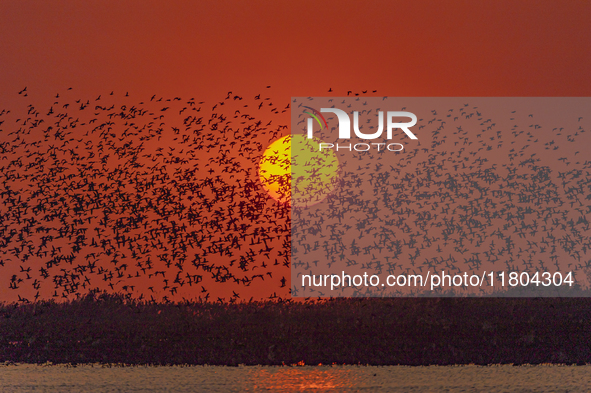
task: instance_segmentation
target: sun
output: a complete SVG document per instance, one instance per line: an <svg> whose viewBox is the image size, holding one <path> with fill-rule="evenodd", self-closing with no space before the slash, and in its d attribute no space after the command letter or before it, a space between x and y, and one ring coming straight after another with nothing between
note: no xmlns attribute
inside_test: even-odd
<svg viewBox="0 0 591 393"><path fill-rule="evenodd" d="M281 203L288 203L296 207L308 207L320 202L334 190L338 182L339 174L339 162L335 153L329 149L319 150L319 143L323 143L319 138L308 139L304 134L296 134L283 137L272 143L265 151L259 163L259 178L264 188L271 197Z"/></svg>
<svg viewBox="0 0 591 393"><path fill-rule="evenodd" d="M280 202L284 203L290 201L291 165L291 134L277 140L267 147L259 163L259 178L264 188L271 197Z"/></svg>

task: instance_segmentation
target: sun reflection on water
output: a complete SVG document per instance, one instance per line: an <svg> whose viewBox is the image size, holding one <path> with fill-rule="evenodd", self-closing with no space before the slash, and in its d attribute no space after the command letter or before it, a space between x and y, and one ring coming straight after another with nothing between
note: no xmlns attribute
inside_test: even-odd
<svg viewBox="0 0 591 393"><path fill-rule="evenodd" d="M337 391L344 388L355 386L354 373L347 369L337 367L325 366L298 366L294 367L259 368L253 371L252 377L255 382L253 388L275 391L279 390L296 391L300 390L331 391Z"/></svg>

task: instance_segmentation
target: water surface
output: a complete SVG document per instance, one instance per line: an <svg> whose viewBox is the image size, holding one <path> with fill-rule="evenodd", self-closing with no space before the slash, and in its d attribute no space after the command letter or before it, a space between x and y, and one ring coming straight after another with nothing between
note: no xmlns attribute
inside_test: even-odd
<svg viewBox="0 0 591 393"><path fill-rule="evenodd" d="M352 392L356 391L391 392L550 392L585 391L591 384L591 365L581 366L542 365L534 366L436 366L418 367L396 366L308 366L286 367L249 366L233 367L211 366L156 366L116 366L90 365L66 366L17 364L0 366L0 392L26 391L61 392L71 391L82 392L209 392L248 391L276 391L295 392L304 391L327 392Z"/></svg>

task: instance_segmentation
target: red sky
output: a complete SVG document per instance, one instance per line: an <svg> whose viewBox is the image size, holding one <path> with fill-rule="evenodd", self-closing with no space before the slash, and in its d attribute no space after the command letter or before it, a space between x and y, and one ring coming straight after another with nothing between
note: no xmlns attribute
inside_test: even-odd
<svg viewBox="0 0 591 393"><path fill-rule="evenodd" d="M338 95L346 95L347 91L375 90L382 96L591 96L591 82L587 70L591 69L591 27L588 22L591 6L588 2L532 1L496 1L487 3L468 1L374 1L302 1L298 2L240 1L86 1L3 1L0 5L0 109L23 110L23 100L17 93L27 86L27 102L46 108L53 104L56 93L64 94L69 87L73 87L70 97L88 99L114 91L121 96L127 92L137 101L148 100L152 95L189 98L212 103L222 100L229 91L251 99L263 91L281 109L295 96L327 96L329 87ZM289 111L278 117L289 124ZM290 275L287 269L276 274Z"/></svg>
<svg viewBox="0 0 591 393"><path fill-rule="evenodd" d="M230 90L255 92L270 84L279 100L294 96L323 95L329 86L350 89L378 89L380 95L409 96L588 96L591 88L587 73L591 60L591 28L588 23L591 5L583 1L496 1L487 3L467 1L383 1L340 1L252 1L124 1L5 1L0 4L0 104L10 105L15 93L27 85L35 96L42 97L73 86L80 94L114 90L129 91L138 96L153 95L216 98Z"/></svg>

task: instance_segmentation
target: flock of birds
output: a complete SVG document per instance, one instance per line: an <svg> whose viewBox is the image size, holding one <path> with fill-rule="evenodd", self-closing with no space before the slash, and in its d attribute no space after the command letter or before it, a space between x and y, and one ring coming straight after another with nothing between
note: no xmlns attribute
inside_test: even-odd
<svg viewBox="0 0 591 393"><path fill-rule="evenodd" d="M323 203L307 209L292 208L269 197L258 179L258 164L267 146L290 131L283 121L300 102L276 104L265 92L245 98L231 92L214 105L192 99L149 97L142 102L113 92L88 99L75 98L72 90L56 95L50 108L40 110L26 102L27 88L18 93L25 102L23 110L0 110L0 290L7 288L23 302L49 298L69 298L95 290L122 292L141 300L165 301L196 298L206 301L234 302L247 299L244 294L254 288L272 298L289 295L303 296L302 291L288 279L291 267L300 276L320 265L380 274L423 273L428 270L475 271L487 266L513 270L534 269L591 271L588 215L591 211L591 162L582 146L572 155L564 153L565 145L577 147L588 131L582 127L542 132L532 116L524 119L529 123L506 128L468 104L430 111L431 118L422 118L417 125L418 145L409 144L404 152L376 154L369 160L354 152L341 162L340 183ZM336 294L322 289L308 288L304 296L330 296ZM347 96L363 108L366 93L349 92Z"/></svg>
<svg viewBox="0 0 591 393"><path fill-rule="evenodd" d="M557 115L565 127L548 127L555 120L538 122L536 114L510 110L503 112L469 99L440 99L439 108L434 108L415 102L413 108L423 108L415 114L420 118L413 130L420 138L414 142L403 135L389 142L403 142L404 152L375 151L361 152L340 150L340 183L323 203L307 209L294 208L292 214L292 264L293 294L299 296L394 296L422 293L424 288L362 285L352 288L347 284L330 291L330 285L302 286L302 275L349 274L378 274L383 285L388 275L420 275L426 279L427 272L481 276L482 272L505 272L505 287L498 294L509 288L507 273L527 271L532 278L536 271L541 282L543 272L561 272L564 279L569 271L582 290L591 284L591 245L589 217L591 210L591 158L585 148L590 141L584 114ZM378 110L406 110L398 107L403 100L387 98L307 98L292 99L292 106L339 107L350 112L356 110L366 119L364 126L375 131ZM337 120L329 117L328 123L335 126L314 134L329 144L351 142L335 139ZM476 288L461 285L450 289L457 294L491 293L492 287ZM294 112L291 125L305 132L303 117ZM521 294L531 294L540 289L531 283ZM499 290L500 281L497 275L495 290ZM368 142L357 138L353 143Z"/></svg>
<svg viewBox="0 0 591 393"><path fill-rule="evenodd" d="M276 106L263 92L247 99L229 92L223 100L210 105L193 99L151 97L143 102L134 101L128 93L118 97L114 92L89 99L75 99L69 88L64 94L57 94L52 105L42 111L29 104L21 111L0 110L0 259L1 285L23 302L51 298L68 298L93 291L121 292L139 299L162 301L199 298L204 301L238 301L241 288L254 287L272 297L286 296L289 290L284 275L289 266L290 206L277 203L265 192L258 179L257 164L266 146L289 131L276 120L289 115L289 105ZM26 101L29 94L26 88L18 94Z"/></svg>

